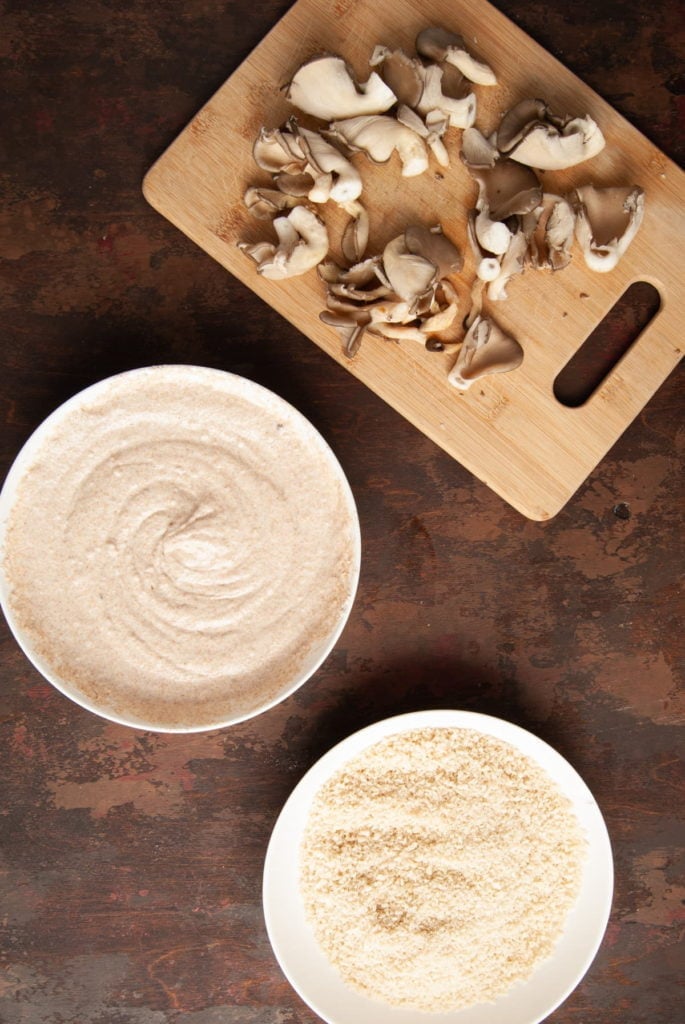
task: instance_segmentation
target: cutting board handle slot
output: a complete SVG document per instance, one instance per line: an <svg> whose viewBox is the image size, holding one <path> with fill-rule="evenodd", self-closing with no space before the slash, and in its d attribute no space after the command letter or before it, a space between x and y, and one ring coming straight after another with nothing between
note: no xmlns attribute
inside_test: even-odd
<svg viewBox="0 0 685 1024"><path fill-rule="evenodd" d="M577 408L585 404L610 375L616 366L626 355L660 310L662 303L661 295L655 285L643 280L632 283L588 336L555 378L553 389L555 399L568 408Z"/></svg>

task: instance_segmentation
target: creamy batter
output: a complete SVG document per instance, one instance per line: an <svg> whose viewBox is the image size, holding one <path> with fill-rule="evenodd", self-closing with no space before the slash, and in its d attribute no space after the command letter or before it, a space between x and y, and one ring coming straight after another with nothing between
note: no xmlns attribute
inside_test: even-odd
<svg viewBox="0 0 685 1024"><path fill-rule="evenodd" d="M8 613L33 654L76 696L121 719L161 728L205 728L248 715L280 697L323 657L351 602L358 572L358 526L348 486L333 456L311 425L282 400L244 379L204 368L167 366L138 371L104 381L53 416L19 484L9 517L4 547Z"/></svg>

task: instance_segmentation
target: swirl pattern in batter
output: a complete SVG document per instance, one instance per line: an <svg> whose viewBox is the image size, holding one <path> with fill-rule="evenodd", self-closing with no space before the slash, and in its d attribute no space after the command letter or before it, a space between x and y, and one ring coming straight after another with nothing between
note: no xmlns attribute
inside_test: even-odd
<svg viewBox="0 0 685 1024"><path fill-rule="evenodd" d="M71 695L119 720L165 729L206 728L243 718L278 700L323 657L348 613L356 585L359 557L358 523L349 487L333 455L312 426L283 400L248 380L205 368L164 366L119 375L91 388L49 418L17 488L5 534L4 569L8 587L8 612L30 649Z"/></svg>

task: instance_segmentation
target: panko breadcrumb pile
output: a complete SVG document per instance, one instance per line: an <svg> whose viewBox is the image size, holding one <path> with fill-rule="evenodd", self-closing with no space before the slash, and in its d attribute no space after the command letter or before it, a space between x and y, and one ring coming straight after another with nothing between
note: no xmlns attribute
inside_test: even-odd
<svg viewBox="0 0 685 1024"><path fill-rule="evenodd" d="M320 947L347 984L368 997L387 1004L429 1012L444 1012L498 999L517 982L525 981L540 962L551 954L579 891L587 842L569 801L539 765L509 744L468 728L427 728L401 733L377 743L351 760L324 785L313 802L301 847L301 892Z"/></svg>

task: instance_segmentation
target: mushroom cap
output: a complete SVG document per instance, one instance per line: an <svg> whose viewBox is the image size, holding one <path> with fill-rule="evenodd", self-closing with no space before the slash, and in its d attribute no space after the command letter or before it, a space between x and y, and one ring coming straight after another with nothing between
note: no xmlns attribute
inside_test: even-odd
<svg viewBox="0 0 685 1024"><path fill-rule="evenodd" d="M488 209L493 220L502 221L514 215L523 215L538 206L542 199L542 188L534 171L529 167L505 158L497 161L492 168L475 170L471 173L482 186Z"/></svg>
<svg viewBox="0 0 685 1024"><path fill-rule="evenodd" d="M429 26L418 34L415 41L415 46L418 53L425 57L438 62L444 61L453 65L467 78L474 83L488 86L497 84L497 79L492 69L486 64L475 59L470 53L462 36L438 26Z"/></svg>
<svg viewBox="0 0 685 1024"><path fill-rule="evenodd" d="M490 318L477 316L469 328L454 365L448 376L449 383L461 390L467 390L475 380L492 373L508 372L517 368L523 360L523 349L516 339L507 334Z"/></svg>
<svg viewBox="0 0 685 1024"><path fill-rule="evenodd" d="M643 189L638 186L597 188L590 184L575 190L571 198L576 213L575 232L587 266L596 272L607 272L613 269L630 245L643 220L645 198Z"/></svg>
<svg viewBox="0 0 685 1024"><path fill-rule="evenodd" d="M440 26L428 26L419 33L415 40L415 47L419 55L438 62L445 60L449 49L454 47L465 48L465 43L463 37Z"/></svg>
<svg viewBox="0 0 685 1024"><path fill-rule="evenodd" d="M475 127L469 127L464 131L461 141L460 157L469 169L492 168L499 157L498 148Z"/></svg>
<svg viewBox="0 0 685 1024"><path fill-rule="evenodd" d="M357 116L364 114L377 114L388 110L396 101L395 95L376 72L371 73L366 83L358 83L352 70L342 58L336 55L325 54L314 58L301 66L293 77L287 89L286 98L300 110L326 121Z"/></svg>
<svg viewBox="0 0 685 1024"><path fill-rule="evenodd" d="M408 301L417 300L427 292L437 279L437 271L435 265L423 256L410 252L406 245L404 233L391 240L384 248L382 262L384 272L393 290L399 297Z"/></svg>
<svg viewBox="0 0 685 1024"><path fill-rule="evenodd" d="M399 103L414 107L419 101L423 88L423 66L416 58L412 58L399 49L391 50L387 47L380 45L374 49L369 62L372 67L379 66L381 76L386 84L392 91Z"/></svg>
<svg viewBox="0 0 685 1024"><path fill-rule="evenodd" d="M260 219L269 219L280 211L291 208L298 204L298 199L279 190L259 187L249 187L244 194L244 203L252 215Z"/></svg>
<svg viewBox="0 0 685 1024"><path fill-rule="evenodd" d="M452 96L447 94L442 90L449 80L445 78L443 68L436 64L427 66L424 70L424 87L419 101L416 108L419 113L426 116L437 110L449 119L449 126L461 129L471 128L475 120L477 109L477 102L474 94Z"/></svg>
<svg viewBox="0 0 685 1024"><path fill-rule="evenodd" d="M596 155L604 148L605 139L598 125L590 116L571 118L562 118L552 113L544 101L537 99L526 99L515 105L503 117L497 133L497 145L500 152L523 164L543 170L559 170L574 166Z"/></svg>
<svg viewBox="0 0 685 1024"><path fill-rule="evenodd" d="M439 224L436 228L429 229L421 225L411 225L405 230L404 237L406 247L409 252L421 256L431 262L436 267L438 278L443 278L460 272L463 266L463 256L459 250L444 234Z"/></svg>
<svg viewBox="0 0 685 1024"><path fill-rule="evenodd" d="M296 173L304 169L305 155L296 137L286 128L268 129L262 126L253 146L253 157L258 166L264 170L274 174L284 171Z"/></svg>
<svg viewBox="0 0 685 1024"><path fill-rule="evenodd" d="M528 240L527 258L533 268L563 269L571 261L571 247L573 242L575 225L575 216L572 206L564 197L550 193L544 193L542 201L538 207L522 218L522 228Z"/></svg>
<svg viewBox="0 0 685 1024"><path fill-rule="evenodd" d="M291 210L287 217L278 217L274 219L273 226L278 238L278 245L263 242L253 245L246 243L239 243L239 248L257 263L258 272L267 279L280 280L305 273L321 262L327 254L329 243L327 230L322 221L307 207L298 205Z"/></svg>
<svg viewBox="0 0 685 1024"><path fill-rule="evenodd" d="M501 119L497 132L497 147L501 153L507 153L516 146L530 129L534 125L547 122L549 110L544 99L523 99L507 111Z"/></svg>
<svg viewBox="0 0 685 1024"><path fill-rule="evenodd" d="M330 126L330 134L343 140L349 148L364 151L375 162L386 163L396 150L402 163L402 176L409 177L423 173L428 167L428 158L425 145L420 136L409 127L388 116L372 116L367 115L335 121Z"/></svg>

